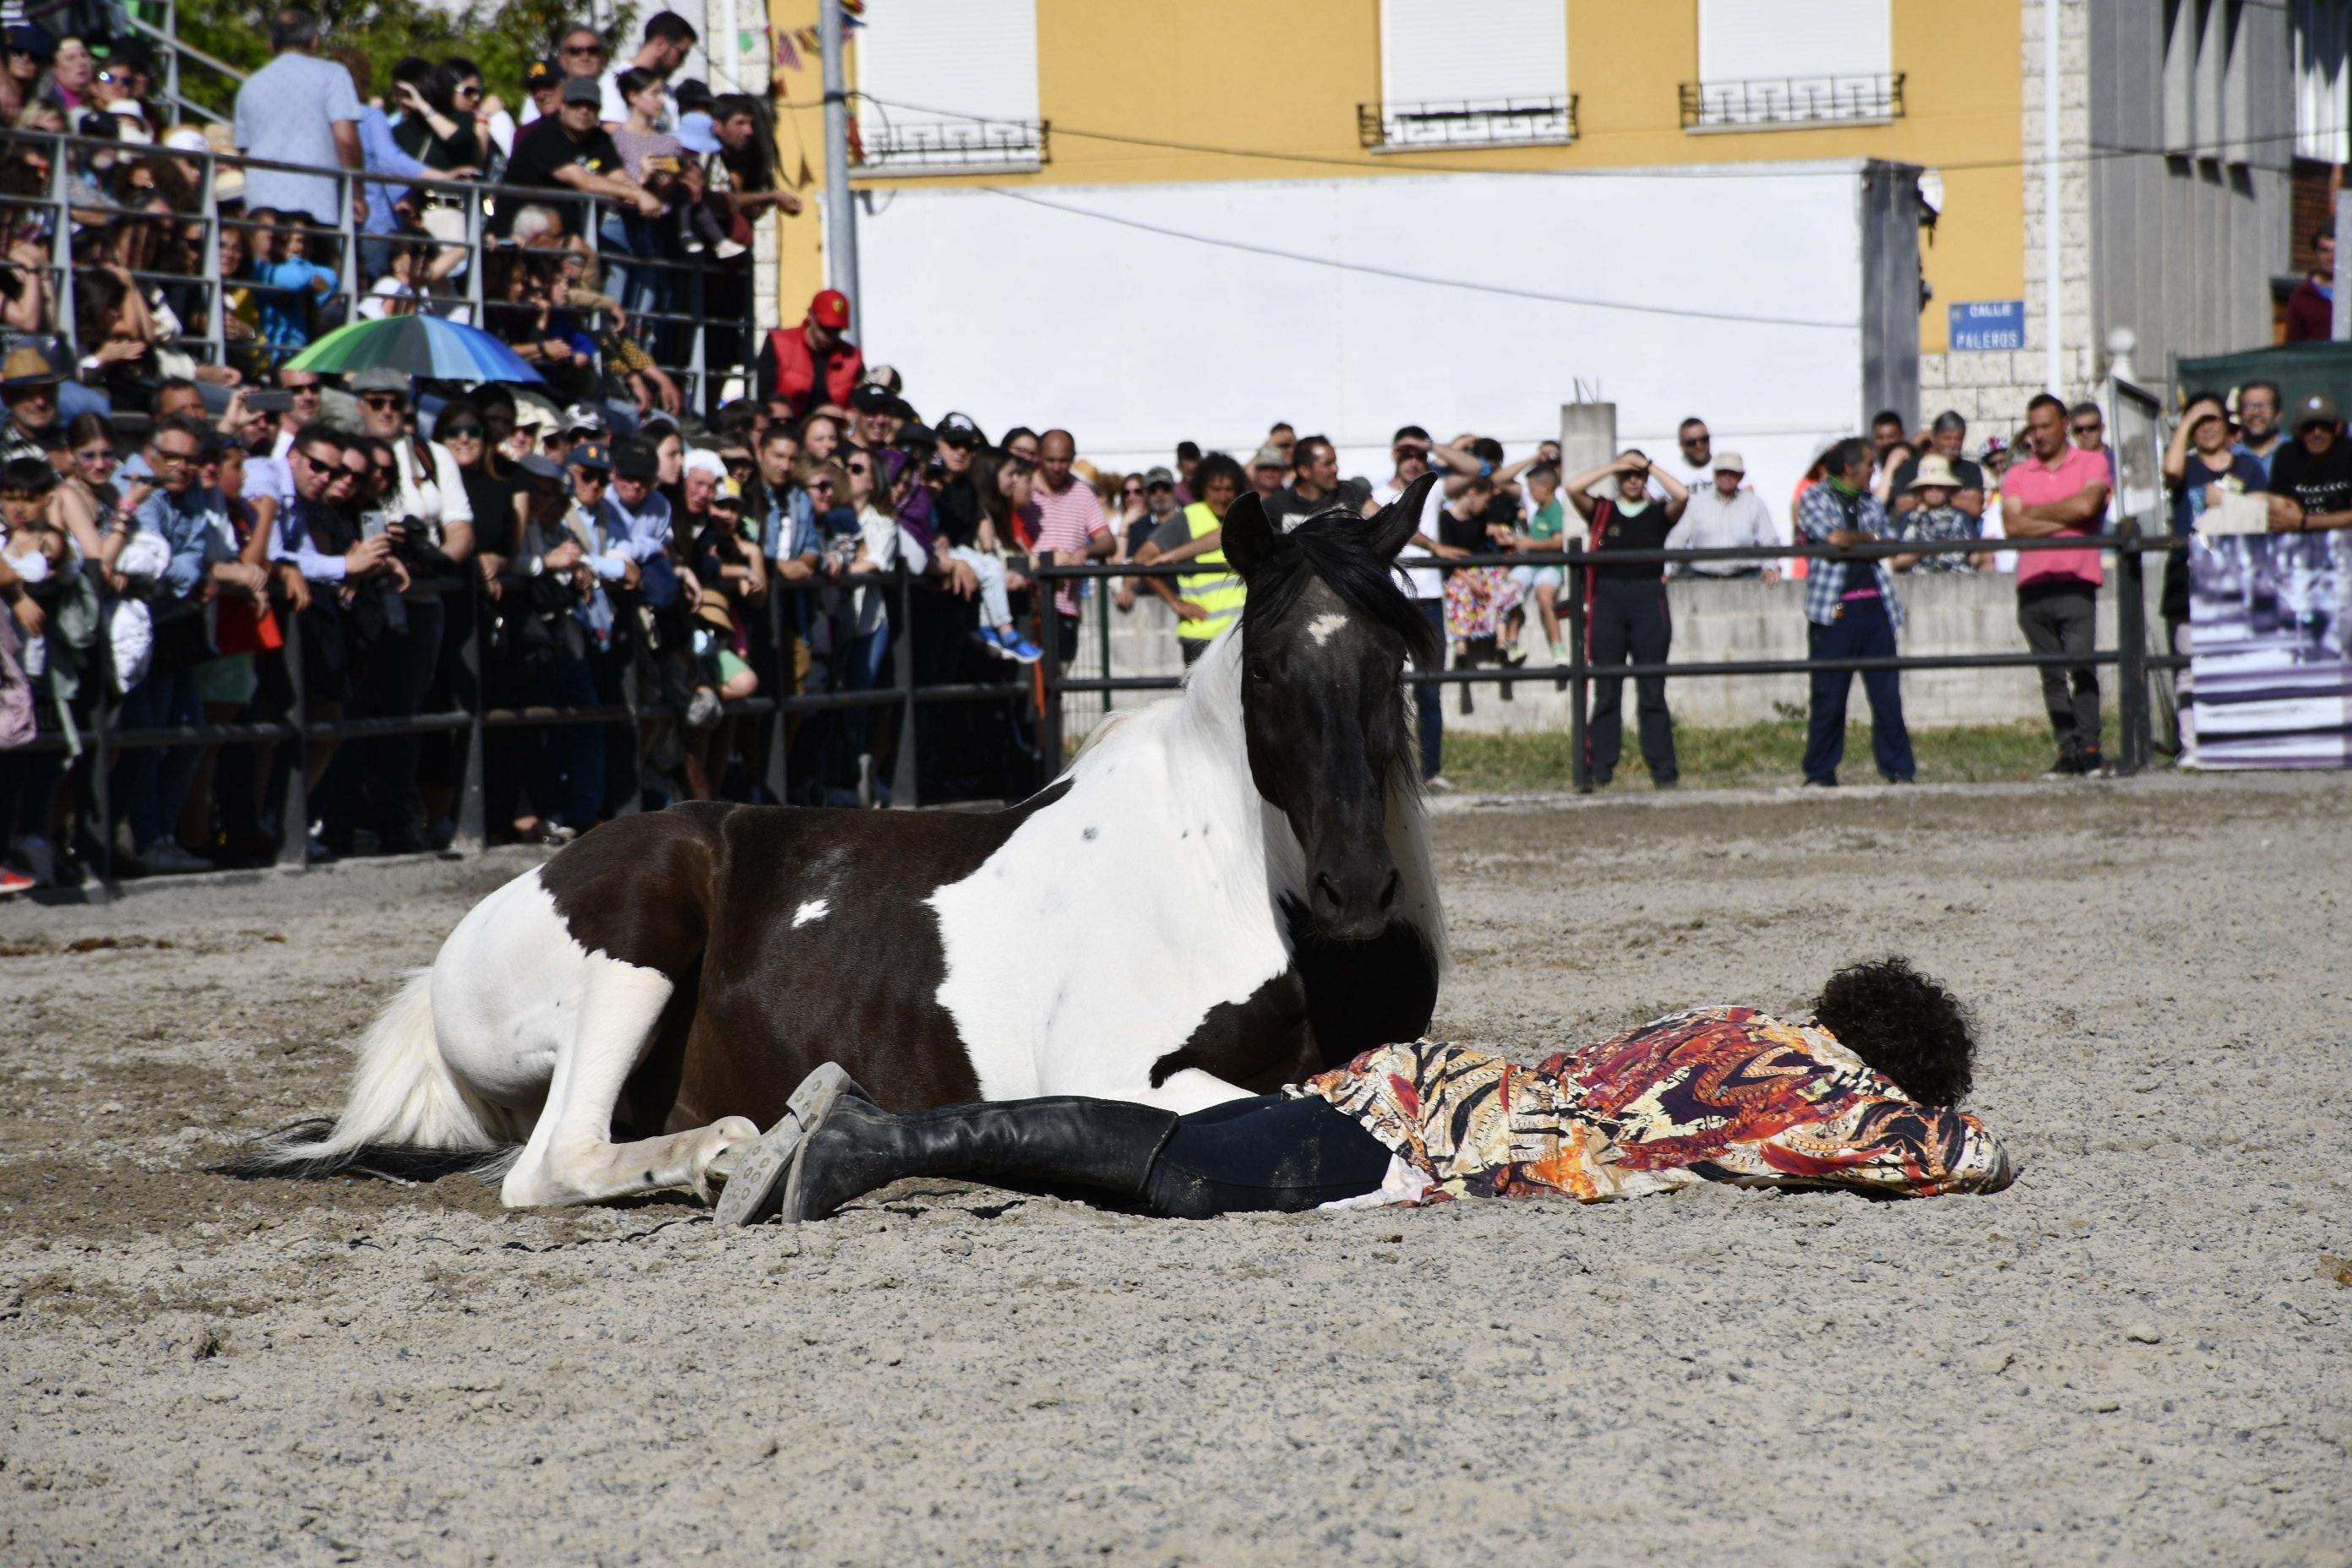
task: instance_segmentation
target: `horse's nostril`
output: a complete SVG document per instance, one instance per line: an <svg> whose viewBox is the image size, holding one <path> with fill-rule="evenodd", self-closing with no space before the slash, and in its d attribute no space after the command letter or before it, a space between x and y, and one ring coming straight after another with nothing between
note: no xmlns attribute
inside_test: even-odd
<svg viewBox="0 0 2352 1568"><path fill-rule="evenodd" d="M1391 908L1401 889L1401 873L1393 868L1383 888L1379 901L1379 907L1384 911Z"/></svg>
<svg viewBox="0 0 2352 1568"><path fill-rule="evenodd" d="M1339 888L1328 873L1318 873L1316 881L1316 891L1328 904L1335 908L1340 904L1341 900Z"/></svg>

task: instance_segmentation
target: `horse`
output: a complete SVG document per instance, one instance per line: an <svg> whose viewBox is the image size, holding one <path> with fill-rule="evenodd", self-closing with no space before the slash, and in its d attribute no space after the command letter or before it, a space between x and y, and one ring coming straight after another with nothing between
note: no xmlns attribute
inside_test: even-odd
<svg viewBox="0 0 2352 1568"><path fill-rule="evenodd" d="M1445 932L1421 807L1402 671L1435 635L1397 585L1391 562L1421 526L1434 480L1424 478L1372 518L1329 510L1282 532L1247 494L1223 518L1223 552L1248 589L1243 616L1198 660L1175 697L1113 720L1036 795L994 813L904 813L692 803L608 821L482 900L365 1032L342 1112L284 1126L223 1167L236 1175L316 1176L348 1169L418 1178L469 1168L495 1180L510 1208L590 1202L682 1186L706 1202L809 1071L835 1060L893 1111L1056 1093L1117 1098L1187 1112L1273 1088L1427 1029L1445 963Z"/></svg>

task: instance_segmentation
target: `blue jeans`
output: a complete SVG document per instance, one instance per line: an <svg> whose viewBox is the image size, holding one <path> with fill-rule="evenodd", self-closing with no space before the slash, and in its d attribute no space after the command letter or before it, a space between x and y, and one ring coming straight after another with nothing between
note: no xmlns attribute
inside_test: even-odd
<svg viewBox="0 0 2352 1568"><path fill-rule="evenodd" d="M123 752L115 766L114 780L121 812L131 827L135 852L142 854L173 833L186 802L203 750L194 744L163 747L143 746ZM159 674L152 672L126 695L114 725L123 730L202 724L203 712L193 667Z"/></svg>
<svg viewBox="0 0 2352 1568"><path fill-rule="evenodd" d="M1424 783L1436 776L1441 771L1443 751L1443 685L1423 683L1413 687L1421 775ZM1437 664L1416 668L1443 670L1445 643L1443 600L1417 600L1417 606L1434 630L1439 653Z"/></svg>
<svg viewBox="0 0 2352 1568"><path fill-rule="evenodd" d="M1811 718L1802 770L1807 780L1833 785L1843 750L1847 707L1853 672L1815 671L1811 677ZM1829 626L1809 625L1809 656L1815 660L1893 657L1897 641L1883 599L1870 598L1843 602L1838 620ZM1891 782L1907 781L1915 774L1916 765L1901 707L1898 673L1883 669L1861 674L1872 714L1873 748L1879 772Z"/></svg>

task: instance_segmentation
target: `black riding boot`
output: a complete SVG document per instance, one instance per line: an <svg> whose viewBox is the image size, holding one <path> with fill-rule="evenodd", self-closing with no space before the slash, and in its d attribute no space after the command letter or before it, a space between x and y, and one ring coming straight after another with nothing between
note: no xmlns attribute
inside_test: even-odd
<svg viewBox="0 0 2352 1568"><path fill-rule="evenodd" d="M802 1139L785 1184L780 1216L788 1222L823 1219L859 1196L909 1176L940 1176L1077 1188L1127 1202L1144 1198L1154 1162L1179 1124L1173 1112L1129 1102L1068 1097L967 1105L905 1114L885 1112L861 1098L845 1093L822 1112Z"/></svg>

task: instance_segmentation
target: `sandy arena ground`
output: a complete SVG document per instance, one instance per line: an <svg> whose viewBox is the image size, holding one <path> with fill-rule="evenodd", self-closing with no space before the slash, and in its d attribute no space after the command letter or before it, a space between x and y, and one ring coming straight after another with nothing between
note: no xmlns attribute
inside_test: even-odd
<svg viewBox="0 0 2352 1568"><path fill-rule="evenodd" d="M2341 776L1589 803L1450 803L1436 829L1455 950L1438 1033L1527 1055L1698 1000L1801 1005L1838 961L1900 948L1980 1003L1979 1109L2011 1140L2024 1173L2006 1195L1904 1204L1705 1190L1594 1208L1514 1204L1174 1225L942 1184L908 1184L823 1226L719 1234L684 1201L512 1216L478 1183L239 1184L199 1172L235 1135L340 1100L346 1041L469 904L526 860L387 866L139 894L110 910L15 908L0 914L7 1118L0 1126L0 1563L951 1563L1915 1562L2343 1563L2352 1556L2352 843Z"/></svg>

